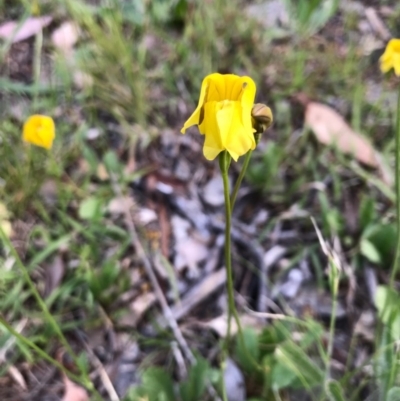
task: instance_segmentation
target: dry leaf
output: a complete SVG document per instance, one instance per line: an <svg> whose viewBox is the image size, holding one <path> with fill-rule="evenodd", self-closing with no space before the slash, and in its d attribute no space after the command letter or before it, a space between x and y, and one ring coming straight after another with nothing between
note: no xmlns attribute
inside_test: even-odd
<svg viewBox="0 0 400 401"><path fill-rule="evenodd" d="M35 35L41 31L45 27L49 25L52 21L52 16L42 16L40 17L31 17L27 18L25 22L18 28L19 23L14 21L10 21L0 25L0 37L4 39L12 39L11 42L16 43L22 41Z"/></svg>
<svg viewBox="0 0 400 401"><path fill-rule="evenodd" d="M90 88L93 84L93 78L88 74L79 70L74 72L73 77L74 84L75 84L77 88L82 89Z"/></svg>
<svg viewBox="0 0 400 401"><path fill-rule="evenodd" d="M65 374L63 380L64 381L65 391L62 401L89 401L89 397L86 390L80 386L71 381Z"/></svg>
<svg viewBox="0 0 400 401"><path fill-rule="evenodd" d="M121 215L125 213L125 212L129 212L136 205L131 197L121 196L113 198L109 203L108 206L108 211L112 214L117 215Z"/></svg>
<svg viewBox="0 0 400 401"><path fill-rule="evenodd" d="M327 145L331 145L335 146L344 153L353 155L359 161L372 167L379 167L378 157L376 152L369 141L359 133L355 132L337 112L328 106L315 102L311 102L306 106L305 115L305 124L310 127L320 142Z"/></svg>
<svg viewBox="0 0 400 401"><path fill-rule="evenodd" d="M103 163L99 163L97 167L97 176L101 181L105 181L109 179L109 175L107 169Z"/></svg>
<svg viewBox="0 0 400 401"><path fill-rule="evenodd" d="M55 47L59 49L66 57L70 57L72 54L73 47L76 43L79 37L79 28L74 22L70 21L66 21L57 28L52 34L51 38L53 43Z"/></svg>
<svg viewBox="0 0 400 401"><path fill-rule="evenodd" d="M27 385L23 376L19 370L14 366L10 366L8 370L8 372L12 378L20 387L26 391L28 390Z"/></svg>
<svg viewBox="0 0 400 401"><path fill-rule="evenodd" d="M215 331L221 338L225 338L227 334L228 324L228 318L227 314L223 314L205 323L202 323L203 326L211 329ZM243 327L250 327L254 329L260 333L264 326L264 322L260 319L250 315L245 314L240 316L240 320ZM238 326L234 319L232 319L231 324L231 335L235 335L238 331Z"/></svg>
<svg viewBox="0 0 400 401"><path fill-rule="evenodd" d="M65 265L63 260L60 255L56 255L53 260L49 265L46 270L45 279L45 284L44 297L47 298L55 289L59 287L60 283L61 283L65 273Z"/></svg>
<svg viewBox="0 0 400 401"><path fill-rule="evenodd" d="M199 264L206 259L209 254L209 250L206 243L206 240L201 237L198 232L192 230L190 222L175 214L171 219L171 224L175 242L175 253L173 265L178 272L187 267L188 269L188 273L192 279L200 276Z"/></svg>
<svg viewBox="0 0 400 401"><path fill-rule="evenodd" d="M129 325L135 326L140 320L147 311L156 303L157 299L156 295L150 291L146 293L142 294L136 298L130 305L130 309L133 313L126 316L127 321L129 320Z"/></svg>

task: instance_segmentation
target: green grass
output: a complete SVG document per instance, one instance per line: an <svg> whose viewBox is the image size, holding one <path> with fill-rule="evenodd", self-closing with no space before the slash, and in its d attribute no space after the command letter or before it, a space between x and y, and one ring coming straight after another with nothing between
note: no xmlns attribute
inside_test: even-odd
<svg viewBox="0 0 400 401"><path fill-rule="evenodd" d="M364 269L372 264L378 269L381 283L388 283L396 236L393 188L376 172L316 142L312 133L303 126L303 107L295 101L298 94L335 106L354 128L369 137L393 172L395 104L387 99L396 92L397 81L381 77L376 62L360 53L354 15L336 15L333 21L320 14L313 23L322 29L303 29L311 15L319 10L301 10L301 18L287 30L299 35L273 41L273 32L244 15L245 1L192 2L187 0L116 1L39 0L41 13L54 16L54 24L45 31L35 59L34 38L26 42L31 55L27 66L42 64L42 78L36 83L31 75L18 80L11 77L15 48L5 41L0 44L0 201L7 213L0 220L12 222L14 233L10 244L3 237L0 259L0 351L10 339L14 340L0 373L1 383L9 383L8 367L35 371L42 364L66 371L57 357L59 349L69 350L75 360L74 379L87 387L96 400L105 394L98 384L89 382L94 365L81 334L110 329L126 334L144 348L141 362L143 382L126 394L125 401L134 401L147 395L150 401L179 399L183 401L208 400L207 384L220 391L221 371L217 357L222 346L213 335L189 339L199 362L179 381L179 367L174 358L171 333L157 326L150 339L129 323L129 304L124 297L148 292L149 283L133 249L122 216L109 213L108 204L117 197L115 183L142 208L134 183L156 167L149 157L159 146L160 136L169 128L177 135L183 123L195 106L203 76L215 71L249 75L258 83L257 101L268 103L274 113L274 126L265 135L250 164L246 181L272 214L259 234L258 243L268 247L278 224L311 236L290 245L285 265L271 276L276 282L303 258L308 257L320 293L343 295L352 278L362 280ZM374 344L369 344L366 358L355 368L351 355L336 377L331 377L331 354L327 347L337 333L334 318L330 324L306 313L295 320L287 303L281 305L288 319L267 324L260 333L245 329L246 350L232 342L231 355L243 372L249 400L290 400L303 390L311 400L362 400L375 393L379 399L393 400L399 384L398 355L394 352L399 296L383 294L377 306ZM55 117L57 137L51 152L22 143L21 128L26 116L38 112ZM74 20L81 32L72 57L68 62L53 47L50 34L61 21ZM348 270L341 269L330 283L325 258L308 214L314 217L325 240L340 242ZM25 19L30 12L30 2L0 1L0 21ZM349 200L356 199L355 226L347 220ZM151 229L140 228L143 240L151 255ZM364 96L374 83L382 90L376 101ZM76 71L90 78L87 85L77 86ZM61 276L53 287L48 279L59 268ZM358 337L350 332L350 339L357 353ZM339 35L345 46L329 38L329 34ZM144 321L152 323L156 314L149 313ZM395 17L387 21L395 33ZM214 357L207 360L209 348L215 349ZM288 213L294 206L305 214ZM93 140L88 133L89 129L99 134ZM252 265L237 255L239 263ZM386 301L392 306L385 312Z"/></svg>

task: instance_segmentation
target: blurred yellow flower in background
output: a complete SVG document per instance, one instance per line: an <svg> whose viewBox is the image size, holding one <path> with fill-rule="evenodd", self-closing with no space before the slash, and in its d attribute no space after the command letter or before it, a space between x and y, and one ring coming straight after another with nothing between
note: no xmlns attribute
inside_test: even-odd
<svg viewBox="0 0 400 401"><path fill-rule="evenodd" d="M247 153L250 149L254 149L256 145L252 123L251 111L254 103L256 88L254 81L250 77L244 76L242 77L230 74L224 75L218 73L214 73L205 77L202 83L199 102L197 108L185 123L181 131L184 134L187 128L194 125L198 125L201 134L205 134L205 140L203 149L203 153L206 159L213 160L221 152L225 150L228 151L232 158L237 162L238 157Z"/></svg>
<svg viewBox="0 0 400 401"><path fill-rule="evenodd" d="M387 72L393 68L396 76L400 76L400 39L391 39L388 43L384 52L380 59L380 68L383 73Z"/></svg>
<svg viewBox="0 0 400 401"><path fill-rule="evenodd" d="M33 115L28 118L23 127L23 140L33 144L47 149L51 149L53 141L55 137L55 125L53 119L50 117L42 115Z"/></svg>

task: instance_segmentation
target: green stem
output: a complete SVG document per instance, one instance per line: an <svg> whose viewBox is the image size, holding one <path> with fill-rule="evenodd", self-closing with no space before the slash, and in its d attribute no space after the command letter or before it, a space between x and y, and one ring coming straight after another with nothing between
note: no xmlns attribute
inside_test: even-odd
<svg viewBox="0 0 400 401"><path fill-rule="evenodd" d="M394 284L395 280L400 264L400 86L399 86L397 107L396 126L395 141L396 145L395 150L395 181L396 203L396 211L397 233L397 240L395 257L391 274L390 281L390 287L394 289Z"/></svg>
<svg viewBox="0 0 400 401"><path fill-rule="evenodd" d="M234 293L232 272L231 259L231 214L229 182L228 175L228 170L230 162L230 155L225 151L220 153L219 159L220 167L223 181L225 205L225 243L224 252L227 275L228 310L227 328L227 332L225 344L225 349L227 350L229 341L231 334L231 322L234 306Z"/></svg>
<svg viewBox="0 0 400 401"><path fill-rule="evenodd" d="M223 360L221 364L221 387L222 397L223 401L228 401L227 390L226 392L225 376L225 372L227 365L226 360L227 362L227 358L226 351L225 351L223 356Z"/></svg>
<svg viewBox="0 0 400 401"><path fill-rule="evenodd" d="M250 161L253 150L249 150L246 155L244 160L243 165L238 178L235 184L230 200L231 209L233 210L236 201L237 195L246 172Z"/></svg>
<svg viewBox="0 0 400 401"><path fill-rule="evenodd" d="M233 315L236 322L240 339L244 346L244 342L240 319L235 306L234 295L234 289L231 256L231 208L229 184L228 174L228 170L231 159L229 153L225 151L220 153L219 159L224 188L225 208L225 216L226 220L225 225L225 262L227 274L228 311L227 330L227 334L224 345L225 350L228 350L231 333L231 320Z"/></svg>
<svg viewBox="0 0 400 401"><path fill-rule="evenodd" d="M395 136L396 147L395 152L395 179L396 219L397 233L396 250L392 270L390 275L389 288L396 291L395 284L396 276L400 266L400 85L399 85L397 97L396 129ZM384 400L386 400L388 392L394 384L397 372L397 361L391 364L390 371L384 390ZM390 332L393 322L391 318L383 330L382 338L385 338ZM387 297L385 309L390 308L389 301L389 297ZM397 354L392 345L392 348L390 352L394 352L394 358L397 359ZM390 333L389 335L392 340L393 338Z"/></svg>
<svg viewBox="0 0 400 401"><path fill-rule="evenodd" d="M325 380L330 379L330 363L332 355L333 349L335 329L337 309L337 301L339 282L339 272L338 267L335 263L333 259L329 261L330 267L330 276L332 300L332 308L330 321L329 332L328 344L327 349L327 354L326 369Z"/></svg>
<svg viewBox="0 0 400 401"><path fill-rule="evenodd" d="M400 265L400 87L399 85L397 107L395 141L395 182L396 204L396 215L397 235L396 250L389 285L392 289L396 291L395 285L395 281ZM387 393L394 383L397 371L397 360L396 363L392 363L387 385L385 389L385 401L387 398ZM392 324L388 323L386 330L390 329L391 325ZM391 308L387 304L385 308L386 309ZM396 359L396 352L395 357Z"/></svg>
<svg viewBox="0 0 400 401"><path fill-rule="evenodd" d="M33 64L34 86L33 108L36 113L37 107L38 96L39 90L40 81L41 61L41 54L43 43L43 33L41 28L35 37L34 56Z"/></svg>

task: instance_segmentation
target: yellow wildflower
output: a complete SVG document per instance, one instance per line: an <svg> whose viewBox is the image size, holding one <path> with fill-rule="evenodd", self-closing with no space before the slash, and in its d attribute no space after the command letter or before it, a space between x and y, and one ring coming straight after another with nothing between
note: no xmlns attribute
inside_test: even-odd
<svg viewBox="0 0 400 401"><path fill-rule="evenodd" d="M33 115L28 118L23 127L23 140L27 142L31 143L37 146L43 147L47 149L51 149L53 141L55 137L55 125L53 119L50 117L42 115Z"/></svg>
<svg viewBox="0 0 400 401"><path fill-rule="evenodd" d="M388 72L391 68L395 68L394 69L396 76L400 76L400 39L391 39L388 43L384 52L380 59L380 68L383 73Z"/></svg>
<svg viewBox="0 0 400 401"><path fill-rule="evenodd" d="M187 128L194 125L198 125L201 134L205 134L205 140L203 149L203 153L206 159L213 160L221 152L225 150L228 151L232 158L237 162L238 157L245 154L256 146L252 124L251 111L253 106L256 90L255 82L249 77L245 76L241 77L231 74L223 75L215 73L205 77L202 83L199 102L197 108L185 123L181 131L184 134Z"/></svg>

